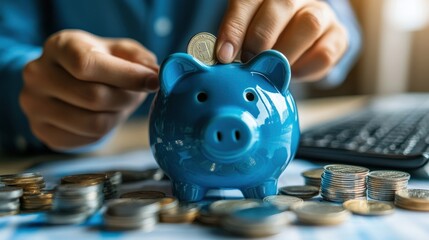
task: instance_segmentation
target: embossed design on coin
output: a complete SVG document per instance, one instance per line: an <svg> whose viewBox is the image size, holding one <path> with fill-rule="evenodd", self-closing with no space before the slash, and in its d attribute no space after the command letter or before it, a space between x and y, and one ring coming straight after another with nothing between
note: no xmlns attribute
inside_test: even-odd
<svg viewBox="0 0 429 240"><path fill-rule="evenodd" d="M216 37L213 35L209 33L205 32L201 32L192 37L189 43L188 42L187 52L194 57L202 62L207 65L213 65L217 63L217 60L215 54L215 49Z"/></svg>
<svg viewBox="0 0 429 240"><path fill-rule="evenodd" d="M300 198L291 196L281 195L271 195L273 196L268 196L263 199L263 202L267 202L278 208L279 210L283 211L288 210L294 206L298 206L302 204L304 201Z"/></svg>
<svg viewBox="0 0 429 240"><path fill-rule="evenodd" d="M301 206L292 208L297 215L298 220L302 223L306 224L317 225L334 225L342 223L350 217L350 212L341 206L336 205L327 203L317 202L304 202Z"/></svg>
<svg viewBox="0 0 429 240"><path fill-rule="evenodd" d="M411 210L422 211L429 211L429 190L425 189L405 189L396 192L394 204L399 207Z"/></svg>
<svg viewBox="0 0 429 240"><path fill-rule="evenodd" d="M343 203L344 208L345 208L352 212L356 214L363 215L373 215L371 216L380 215L385 215L392 214L394 211L394 206L391 204L385 202L375 201L362 200L352 199L354 200L349 200Z"/></svg>

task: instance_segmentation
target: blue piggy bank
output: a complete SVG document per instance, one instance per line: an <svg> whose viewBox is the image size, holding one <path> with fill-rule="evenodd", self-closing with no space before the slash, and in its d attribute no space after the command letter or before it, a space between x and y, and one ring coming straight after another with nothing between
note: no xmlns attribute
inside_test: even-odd
<svg viewBox="0 0 429 240"><path fill-rule="evenodd" d="M221 65L207 66L187 54L179 53L170 56L162 63L160 71L160 89L152 104L150 115L150 145L155 158L161 168L171 178L173 194L180 200L191 202L201 200L208 190L222 188L239 189L246 198L259 198L277 194L277 179L293 158L297 149L300 132L296 105L288 88L290 81L290 67L286 58L278 51L270 50L261 53L245 64L236 63Z"/></svg>

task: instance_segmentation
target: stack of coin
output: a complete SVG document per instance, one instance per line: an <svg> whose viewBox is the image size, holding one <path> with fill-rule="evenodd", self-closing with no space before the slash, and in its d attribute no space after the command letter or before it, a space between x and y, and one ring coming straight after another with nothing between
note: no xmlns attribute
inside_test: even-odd
<svg viewBox="0 0 429 240"><path fill-rule="evenodd" d="M399 207L406 209L418 211L429 211L429 190L425 189L403 189L405 190L400 190L396 192L394 204Z"/></svg>
<svg viewBox="0 0 429 240"><path fill-rule="evenodd" d="M19 198L23 195L23 191L22 188L5 186L0 186L0 216L11 215L17 214L19 212L20 204L20 200Z"/></svg>
<svg viewBox="0 0 429 240"><path fill-rule="evenodd" d="M341 206L336 205L328 203L318 202L305 202L301 205L293 208L292 210L296 213L298 221L304 224L317 225L334 225L342 223L350 217L350 212Z"/></svg>
<svg viewBox="0 0 429 240"><path fill-rule="evenodd" d="M187 49L187 53L191 55L195 58L207 65L213 65L217 63L217 59L215 53L215 51L216 37L210 33L206 32L201 32L192 37L188 44Z"/></svg>
<svg viewBox="0 0 429 240"><path fill-rule="evenodd" d="M336 164L332 165L328 165L324 167L324 173L322 174L321 187L321 194L324 199L329 201L336 202L343 202L351 199L362 198L366 198L366 178L369 172L369 169L363 167L348 165L343 165Z"/></svg>
<svg viewBox="0 0 429 240"><path fill-rule="evenodd" d="M102 181L101 183L89 185L77 184L70 184L58 185L54 194L54 197L52 211L48 212L47 217L48 222L54 224L74 224L82 222L100 208L103 202L103 195L102 193L103 185Z"/></svg>
<svg viewBox="0 0 429 240"><path fill-rule="evenodd" d="M117 196L119 186L122 182L122 173L119 171L110 171L105 173L93 173L73 175L64 177L61 180L61 184L82 184L87 185L94 184L103 183L103 191L105 199L109 199L116 198Z"/></svg>
<svg viewBox="0 0 429 240"><path fill-rule="evenodd" d="M399 171L385 170L381 170L379 171L373 171L369 173L368 178L367 184L368 190L368 197L376 200L387 201L393 201L395 198L395 192L401 190L406 189L410 178L410 175L407 173Z"/></svg>
<svg viewBox="0 0 429 240"><path fill-rule="evenodd" d="M305 181L305 185L320 187L321 183L321 175L323 174L324 170L324 168L315 168L317 169L313 169L302 172L301 176L302 175L304 177Z"/></svg>
<svg viewBox="0 0 429 240"><path fill-rule="evenodd" d="M107 209L104 215L104 225L106 229L111 230L116 230L139 229L146 231L152 231L158 222L158 213L160 210L160 204L158 200L142 199L114 199L109 201L107 205Z"/></svg>
<svg viewBox="0 0 429 240"><path fill-rule="evenodd" d="M21 199L21 209L29 211L44 211L52 209L53 193L52 191L42 190L43 191L39 194L35 195L24 195Z"/></svg>
<svg viewBox="0 0 429 240"><path fill-rule="evenodd" d="M281 232L289 221L286 213L273 206L260 206L238 210L233 212L223 219L221 224L224 229L230 232L241 236L250 237L265 237L277 234Z"/></svg>
<svg viewBox="0 0 429 240"><path fill-rule="evenodd" d="M45 186L45 182L43 176L38 173L19 173L21 174L5 175L0 176L0 179L5 185L13 187L18 187L23 189L23 195L36 195L41 193L41 191Z"/></svg>
<svg viewBox="0 0 429 240"><path fill-rule="evenodd" d="M118 196L118 189L120 185L122 182L122 173L119 171L110 171L105 173L104 189L103 190L105 199L110 199L117 198Z"/></svg>

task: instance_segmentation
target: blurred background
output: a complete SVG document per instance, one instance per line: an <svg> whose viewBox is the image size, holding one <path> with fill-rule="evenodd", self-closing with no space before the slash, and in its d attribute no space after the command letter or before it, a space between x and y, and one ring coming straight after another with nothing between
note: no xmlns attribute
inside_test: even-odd
<svg viewBox="0 0 429 240"><path fill-rule="evenodd" d="M310 86L310 97L319 97L343 95L372 94L387 94L405 92L429 92L429 0L351 0L362 29L363 39L362 51L359 60L347 79L341 86L328 90L321 90Z"/></svg>

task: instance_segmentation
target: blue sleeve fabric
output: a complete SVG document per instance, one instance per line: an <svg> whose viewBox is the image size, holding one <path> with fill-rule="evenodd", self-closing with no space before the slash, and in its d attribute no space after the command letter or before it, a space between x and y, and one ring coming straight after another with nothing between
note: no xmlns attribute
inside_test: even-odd
<svg viewBox="0 0 429 240"><path fill-rule="evenodd" d="M19 106L19 93L22 87L22 70L26 63L38 57L41 53L42 34L41 23L41 13L36 1L16 0L12 1L1 1L0 4L0 152L27 152L36 151L44 148L42 144L33 136L29 127L28 123Z"/></svg>
<svg viewBox="0 0 429 240"><path fill-rule="evenodd" d="M329 88L334 87L340 84L344 81L357 59L359 55L362 43L361 36L361 32L354 13L352 9L348 0L325 0L332 8L336 14L338 19L345 27L348 33L349 41L348 48L344 55L326 77L320 81L315 83L316 86L320 88Z"/></svg>

